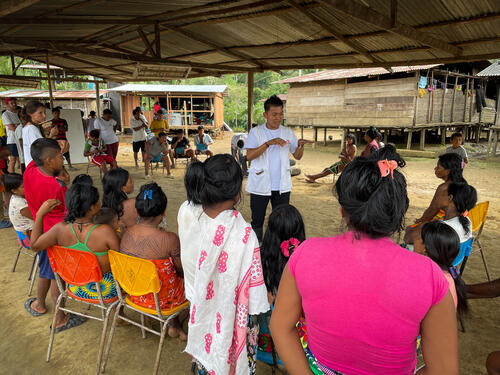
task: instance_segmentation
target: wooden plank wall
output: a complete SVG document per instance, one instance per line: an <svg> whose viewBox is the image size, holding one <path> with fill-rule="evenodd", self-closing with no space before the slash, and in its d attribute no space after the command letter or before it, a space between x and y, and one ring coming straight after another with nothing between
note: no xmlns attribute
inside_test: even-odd
<svg viewBox="0 0 500 375"><path fill-rule="evenodd" d="M417 80L416 76L406 78L347 83L341 81L300 84L294 84L287 90L287 123L292 125L333 126L365 126L374 125L381 128L388 127L411 126L413 122L414 110L414 100Z"/></svg>
<svg viewBox="0 0 500 375"><path fill-rule="evenodd" d="M221 93L216 93L214 97L214 125L217 129L218 128L222 127L224 122L224 112L223 101L223 97Z"/></svg>

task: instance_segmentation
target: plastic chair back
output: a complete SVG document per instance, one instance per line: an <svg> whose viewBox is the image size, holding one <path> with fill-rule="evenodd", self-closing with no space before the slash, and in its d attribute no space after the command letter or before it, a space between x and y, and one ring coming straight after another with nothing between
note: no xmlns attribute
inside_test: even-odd
<svg viewBox="0 0 500 375"><path fill-rule="evenodd" d="M477 204L474 208L469 211L469 215L468 216L472 223L472 232L476 232L480 230L482 225L485 223L489 206L489 201L485 201L487 202L482 202Z"/></svg>
<svg viewBox="0 0 500 375"><path fill-rule="evenodd" d="M56 245L48 248L47 252L52 269L56 273L67 283L78 286L85 285L91 282L99 282L102 278L102 273L96 256L92 253L84 251L71 249Z"/></svg>
<svg viewBox="0 0 500 375"><path fill-rule="evenodd" d="M460 244L460 248L459 253L453 262L453 266L457 266L467 257L469 257L472 249L473 238L470 238L469 240Z"/></svg>
<svg viewBox="0 0 500 375"><path fill-rule="evenodd" d="M111 250L108 253L110 264L114 278L119 283L120 287L126 291L129 295L140 296L151 293L158 293L161 285L155 264L149 260L131 256Z"/></svg>
<svg viewBox="0 0 500 375"><path fill-rule="evenodd" d="M23 231L16 231L16 233L20 246L21 246L25 249L29 250L30 248L30 236L29 232Z"/></svg>

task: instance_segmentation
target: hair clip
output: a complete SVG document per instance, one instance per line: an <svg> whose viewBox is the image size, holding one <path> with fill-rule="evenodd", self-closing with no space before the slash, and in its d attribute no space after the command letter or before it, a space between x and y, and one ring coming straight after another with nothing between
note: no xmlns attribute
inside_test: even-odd
<svg viewBox="0 0 500 375"><path fill-rule="evenodd" d="M468 209L467 211L466 209L461 215L465 217L468 217L469 213Z"/></svg>
<svg viewBox="0 0 500 375"><path fill-rule="evenodd" d="M294 238L290 238L289 240L286 240L281 243L280 247L282 252L284 256L288 258L293 251L299 244L300 243L298 239Z"/></svg>
<svg viewBox="0 0 500 375"><path fill-rule="evenodd" d="M460 274L460 270L456 267L451 267L450 266L449 271L453 279L456 279Z"/></svg>
<svg viewBox="0 0 500 375"><path fill-rule="evenodd" d="M152 191L150 188L149 190L145 190L144 193L144 200L150 199L151 201L152 197Z"/></svg>
<svg viewBox="0 0 500 375"><path fill-rule="evenodd" d="M384 159L386 160L381 160L377 162L380 171L381 177L385 177L389 175L390 172L392 179L394 179L393 172L398 166L397 162L394 160L390 160Z"/></svg>

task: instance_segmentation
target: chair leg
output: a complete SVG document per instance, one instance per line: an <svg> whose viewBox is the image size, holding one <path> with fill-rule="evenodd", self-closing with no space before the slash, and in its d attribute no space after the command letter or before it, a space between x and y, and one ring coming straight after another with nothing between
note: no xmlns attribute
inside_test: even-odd
<svg viewBox="0 0 500 375"><path fill-rule="evenodd" d="M145 325L145 316L142 314L140 314L141 318L141 334L143 339L147 338L146 337L146 332L144 328L143 328Z"/></svg>
<svg viewBox="0 0 500 375"><path fill-rule="evenodd" d="M105 369L109 356L110 349L116 326L118 319L119 312L122 306L121 302L114 308L116 309L111 327L106 347L102 361L101 370L102 373L104 373Z"/></svg>
<svg viewBox="0 0 500 375"><path fill-rule="evenodd" d="M34 266L31 276L31 280L30 285L28 292L28 297L30 297L32 293L33 287L35 282L38 269L38 261L37 263L38 258L38 254L35 256L34 263L35 261Z"/></svg>
<svg viewBox="0 0 500 375"><path fill-rule="evenodd" d="M50 360L54 337L56 326L56 317L63 299L63 294L60 294L57 300L56 306L53 315L51 330L49 341L48 349L47 353L46 362L49 362Z"/></svg>
<svg viewBox="0 0 500 375"><path fill-rule="evenodd" d="M477 241L482 259L485 269L487 275L488 281L492 281L491 280L488 267L483 250L481 245L479 241Z"/></svg>
<svg viewBox="0 0 500 375"><path fill-rule="evenodd" d="M12 272L15 272L15 267L16 269L17 264L22 248L22 246L20 246L18 250L14 264L12 270Z"/></svg>
<svg viewBox="0 0 500 375"><path fill-rule="evenodd" d="M162 349L165 337L168 327L168 326L167 322L163 322L161 331L160 340L157 352L154 368L153 375L157 375L158 373L160 360L161 354Z"/></svg>
<svg viewBox="0 0 500 375"><path fill-rule="evenodd" d="M97 364L96 375L99 375L101 370L101 364L103 355L103 351L105 342L107 328L110 314L113 309L112 307L108 307L106 311L105 317L103 323L103 329L101 334L99 350L98 355Z"/></svg>
<svg viewBox="0 0 500 375"><path fill-rule="evenodd" d="M28 281L31 280L33 271L34 268L37 260L37 254L36 252L34 258L33 256L33 261L31 266L28 278Z"/></svg>

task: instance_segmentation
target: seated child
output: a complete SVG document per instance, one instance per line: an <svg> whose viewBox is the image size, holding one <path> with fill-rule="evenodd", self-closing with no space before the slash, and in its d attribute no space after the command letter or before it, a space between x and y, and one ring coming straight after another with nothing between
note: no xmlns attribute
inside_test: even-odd
<svg viewBox="0 0 500 375"><path fill-rule="evenodd" d="M176 136L172 139L171 144L172 145L171 150L171 158L174 166L175 162L175 157L186 157L191 158L192 161L195 160L195 156L194 152L191 148L188 138L184 136L184 132L181 128L176 131Z"/></svg>
<svg viewBox="0 0 500 375"><path fill-rule="evenodd" d="M105 224L110 225L120 236L120 228L118 222L118 216L116 212L112 209L108 207L101 207L100 211L94 216L93 221L96 224Z"/></svg>
<svg viewBox="0 0 500 375"><path fill-rule="evenodd" d="M25 198L23 176L17 173L11 173L3 176L3 182L6 192L11 193L10 203L8 208L10 220L18 236L19 240L29 247L29 239L27 236L31 231L34 224L33 217L28 207L28 204Z"/></svg>
<svg viewBox="0 0 500 375"><path fill-rule="evenodd" d="M460 246L459 237L455 231L450 226L438 221L433 221L423 225L422 232L422 238L424 243L426 255L434 261L442 270L450 286L450 292L453 298L455 306L459 315L467 313L468 307L466 296L466 289L465 284L461 278L459 269L453 266L453 262L459 252Z"/></svg>
<svg viewBox="0 0 500 375"><path fill-rule="evenodd" d="M462 140L463 138L462 133L458 132L452 134L450 140L451 144L452 145L446 148L445 153L455 153L459 155L462 159L462 168L466 167L465 166L468 162L468 156L466 150L462 145Z"/></svg>
<svg viewBox="0 0 500 375"><path fill-rule="evenodd" d="M213 156L213 152L209 150L209 145L213 144L214 143L212 139L209 134L204 133L204 128L201 124L198 128L198 132L199 133L194 136L194 141L196 148L195 154L204 154L208 156L208 157Z"/></svg>
<svg viewBox="0 0 500 375"><path fill-rule="evenodd" d="M104 175L107 171L106 163L110 165L111 169L117 168L117 164L113 156L107 154L107 150L106 145L100 137L100 132L97 128L89 132L89 138L85 141L84 150L84 157L91 157L92 163L98 166L102 171Z"/></svg>
<svg viewBox="0 0 500 375"><path fill-rule="evenodd" d="M119 249L119 238L111 226L104 224L93 224L93 218L99 211L101 207L98 190L93 186L86 184L74 184L68 190L65 197L66 202L67 214L63 222L57 223L47 232L43 233L43 217L61 203L55 199L50 199L43 203L37 213L31 239L31 249L36 252L54 245L58 245L73 249L92 253L97 257L103 276L100 285L103 299L112 299L117 296L114 278L111 272L107 253L109 249ZM85 300L97 300L98 296L94 282L84 286L68 285L69 290L76 296Z"/></svg>
<svg viewBox="0 0 500 375"><path fill-rule="evenodd" d="M157 163L162 161L167 172L167 178L173 178L172 173L171 175L168 145L166 133L160 132L157 136L153 136L148 139L145 145L146 152L145 163L145 178L150 180L151 176L149 174L150 163L155 162Z"/></svg>
<svg viewBox="0 0 500 375"><path fill-rule="evenodd" d="M248 136L246 133L237 133L232 136L231 142L231 153L233 157L234 157L241 167L244 176L248 176L246 155L243 154L245 142Z"/></svg>
<svg viewBox="0 0 500 375"><path fill-rule="evenodd" d="M180 244L179 239L175 233L166 231L166 223L165 218L167 203L167 198L161 187L154 183L142 185L135 201L135 206L139 215L138 224L129 227L123 235L119 252L132 256L151 260L157 268L161 284L161 288L158 294L161 309L171 309L177 307L185 302L183 271L180 256ZM182 322L188 315L187 311L174 319L168 331L169 336L174 337L179 336L184 342L187 338L187 334L182 330ZM153 294L148 294L141 296L130 296L131 300L137 304L152 309L156 308Z"/></svg>

